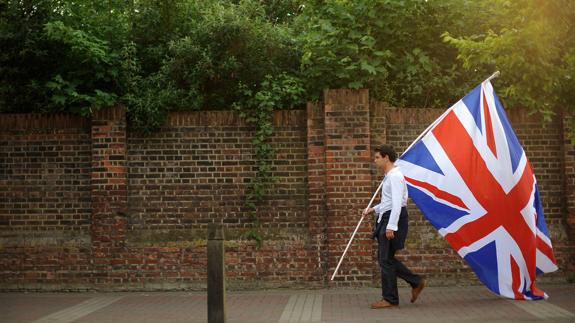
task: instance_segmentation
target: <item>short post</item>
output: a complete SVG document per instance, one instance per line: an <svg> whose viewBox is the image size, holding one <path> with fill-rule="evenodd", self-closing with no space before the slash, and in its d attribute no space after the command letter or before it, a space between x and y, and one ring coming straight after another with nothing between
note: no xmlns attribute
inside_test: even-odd
<svg viewBox="0 0 575 323"><path fill-rule="evenodd" d="M225 282L224 259L224 235L222 225L219 223L210 223L208 226L207 256L208 260L208 282L207 286L208 290L208 323L222 323L226 321L225 308Z"/></svg>

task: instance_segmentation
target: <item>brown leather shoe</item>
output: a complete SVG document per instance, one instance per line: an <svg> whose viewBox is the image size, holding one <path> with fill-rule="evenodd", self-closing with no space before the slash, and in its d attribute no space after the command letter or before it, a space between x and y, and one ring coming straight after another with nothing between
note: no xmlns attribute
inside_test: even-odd
<svg viewBox="0 0 575 323"><path fill-rule="evenodd" d="M422 279L419 285L413 288L412 289L412 294L411 303L414 303L417 299L420 294L425 287L426 285L426 281L423 279Z"/></svg>
<svg viewBox="0 0 575 323"><path fill-rule="evenodd" d="M387 301L384 299L383 299L379 301L372 304L371 303L371 308L374 309L394 308L398 306L399 305L392 304Z"/></svg>

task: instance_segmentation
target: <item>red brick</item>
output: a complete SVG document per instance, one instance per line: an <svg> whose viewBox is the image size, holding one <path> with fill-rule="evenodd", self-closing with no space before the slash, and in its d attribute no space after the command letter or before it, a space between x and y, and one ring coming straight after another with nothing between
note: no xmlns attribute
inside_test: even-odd
<svg viewBox="0 0 575 323"><path fill-rule="evenodd" d="M64 116L3 116L0 121L0 238L7 242L0 251L0 271L14 274L0 276L3 283L33 288L39 284L57 284L65 280L66 286L108 288L128 282L137 288L168 281L183 286L205 283L207 262L205 240L206 223L223 221L228 229L243 232L253 225L244 206L246 185L255 173L255 153L251 143L255 131L232 111L173 113L159 132L144 136L130 130L122 107L98 111L92 119ZM306 110L275 112L273 119L276 130L270 141L276 150L273 173L279 179L258 208L263 232L271 232L278 236L266 238L261 249L254 242L239 238L226 247L226 270L232 286L287 283L324 286L332 272L364 208L380 181L371 167L372 148L384 142L392 143L401 152L444 110L391 108L381 103L369 103L368 91L330 90L325 93L324 104L309 103ZM528 117L522 112L512 112L510 118L536 172L547 219L561 271L549 278L562 278L573 266L575 215L575 155L573 146L566 140L568 129L560 117L547 127L541 127L537 118ZM455 281L474 279L464 261L444 242L414 206L410 205L410 245L401 256L408 265L432 278ZM342 266L337 285L352 286L377 284L379 274L375 260L375 245L370 238L371 222L366 219ZM46 235L65 239L64 246L43 243L38 237ZM27 233L34 246L11 241L10 237ZM141 241L132 240L144 233L152 234ZM566 231L570 238L560 236Z"/></svg>

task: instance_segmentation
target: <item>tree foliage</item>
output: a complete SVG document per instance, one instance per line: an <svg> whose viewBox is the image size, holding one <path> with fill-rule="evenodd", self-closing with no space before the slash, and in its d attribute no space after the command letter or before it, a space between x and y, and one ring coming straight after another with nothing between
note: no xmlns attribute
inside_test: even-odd
<svg viewBox="0 0 575 323"><path fill-rule="evenodd" d="M439 36L452 24L449 20L449 8L444 5L431 1L408 0L404 1L384 0L359 0L355 1L332 1L327 3L320 1L309 3L298 18L303 54L301 63L304 77L311 93L317 95L323 88L369 88L374 97L398 106L413 106L424 107L442 104L449 100L449 95L453 92L445 89L453 88L458 75L453 68L456 50L440 41Z"/></svg>
<svg viewBox="0 0 575 323"><path fill-rule="evenodd" d="M167 112L174 110L225 109L241 106L246 114L255 113L271 101L280 105L274 108L289 108L318 98L324 88L369 88L373 97L401 107L447 107L497 69L502 73L495 86L508 107L520 107L542 112L546 118L561 110L573 110L575 63L575 4L569 0L491 0L481 1L459 0L204 0L111 0L97 1L75 0L1 0L0 6L0 112L52 112L63 111L87 115L100 108L119 103L126 105L131 124L142 131L151 131L161 125ZM299 93L297 100L290 102L284 88L265 84L284 84Z"/></svg>
<svg viewBox="0 0 575 323"><path fill-rule="evenodd" d="M246 206L256 225L245 235L261 244L256 208L273 182L271 161L275 152L269 140L273 133L272 110L303 107L306 101L318 99L325 88L368 88L372 97L399 107L447 107L496 70L502 71L495 87L507 106L542 112L546 120L559 111L575 112L575 3L571 0L483 0L164 0L0 0L0 113L67 112L88 116L96 110L117 104L126 105L131 127L143 132L149 132L161 127L169 110L236 109L254 128L255 173L246 190ZM572 133L575 142L575 120L570 118Z"/></svg>
<svg viewBox="0 0 575 323"><path fill-rule="evenodd" d="M500 94L507 102L506 107L522 107L541 112L546 120L562 109L575 111L572 103L575 98L575 65L575 2L567 0L545 1L533 1L525 0L511 1L491 0L478 3L477 10L487 13L481 23L482 28L472 33L446 33L442 36L446 42L456 47L459 53L458 57L463 63L463 67L477 75L486 75L493 70L500 70L503 76L497 81Z"/></svg>
<svg viewBox="0 0 575 323"><path fill-rule="evenodd" d="M88 116L94 109L115 104L120 96L118 89L122 81L118 49L123 45L123 41L114 41L116 35L126 34L127 19L119 5L121 1L108 1L107 5L117 8L116 14L108 9L102 10L107 6L102 3L88 5L83 3L60 1L4 1L0 6L0 45L4 50L0 57L0 112L45 112L66 111Z"/></svg>

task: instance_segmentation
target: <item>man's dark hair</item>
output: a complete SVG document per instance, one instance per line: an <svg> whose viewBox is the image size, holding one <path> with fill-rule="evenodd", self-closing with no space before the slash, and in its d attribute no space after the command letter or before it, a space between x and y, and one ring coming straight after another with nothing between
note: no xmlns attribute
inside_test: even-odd
<svg viewBox="0 0 575 323"><path fill-rule="evenodd" d="M384 144L380 146L375 149L376 152L379 152L382 157L388 156L390 161L394 163L397 159L397 154L394 149L393 146Z"/></svg>

